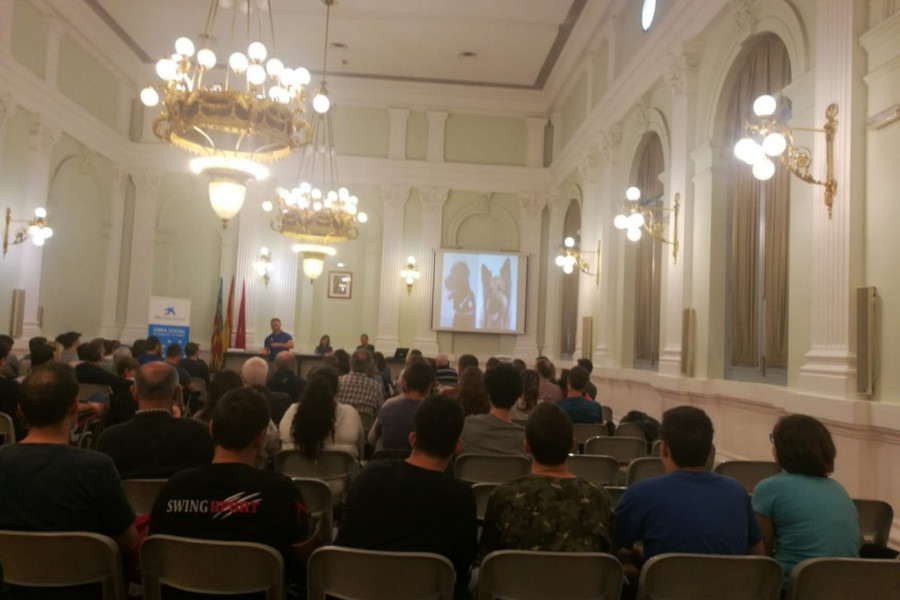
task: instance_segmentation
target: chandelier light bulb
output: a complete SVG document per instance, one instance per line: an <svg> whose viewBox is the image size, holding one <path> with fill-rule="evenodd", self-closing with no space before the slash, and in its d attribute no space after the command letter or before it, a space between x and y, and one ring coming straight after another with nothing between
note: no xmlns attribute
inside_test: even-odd
<svg viewBox="0 0 900 600"><path fill-rule="evenodd" d="M358 197L354 195L350 196L350 201L353 205L357 205L358 203Z"/></svg>
<svg viewBox="0 0 900 600"><path fill-rule="evenodd" d="M338 200L338 193L332 190L327 193L326 197L328 201L334 202Z"/></svg>
<svg viewBox="0 0 900 600"><path fill-rule="evenodd" d="M317 92L313 99L312 103L314 110L320 114L327 113L330 107L330 101L328 97L324 94L320 92Z"/></svg>
<svg viewBox="0 0 900 600"><path fill-rule="evenodd" d="M565 258L565 264L570 266L574 266L576 264L576 260L574 256L570 254L567 254Z"/></svg>
<svg viewBox="0 0 900 600"><path fill-rule="evenodd" d="M359 212L356 218L359 223L365 223L368 221L368 217L366 213L364 212Z"/></svg>
<svg viewBox="0 0 900 600"><path fill-rule="evenodd" d="M632 201L636 201L640 199L641 193L640 189L634 186L630 186L625 193L627 200Z"/></svg>
<svg viewBox="0 0 900 600"><path fill-rule="evenodd" d="M28 228L28 234L33 238L40 236L40 227L36 225L30 225Z"/></svg>
<svg viewBox="0 0 900 600"><path fill-rule="evenodd" d="M276 58L270 58L266 63L266 70L269 75L273 77L280 77L280 76L284 69L283 63L280 59Z"/></svg>
<svg viewBox="0 0 900 600"><path fill-rule="evenodd" d="M626 224L628 229L636 229L638 230L645 225L645 221L644 217L641 213L637 212L627 217L627 221Z"/></svg>
<svg viewBox="0 0 900 600"><path fill-rule="evenodd" d="M308 194L311 192L312 188L311 189L311 184L305 181L299 185L299 192L302 194Z"/></svg>
<svg viewBox="0 0 900 600"><path fill-rule="evenodd" d="M775 164L768 158L763 158L755 163L752 170L753 176L759 180L765 181L773 177L775 170Z"/></svg>
<svg viewBox="0 0 900 600"><path fill-rule="evenodd" d="M414 256L408 256L407 261L408 265L414 265L416 261Z"/></svg>
<svg viewBox="0 0 900 600"><path fill-rule="evenodd" d="M778 156L784 152L787 146L787 139L780 133L774 132L769 134L763 139L762 148L765 154L772 157Z"/></svg>
<svg viewBox="0 0 900 600"><path fill-rule="evenodd" d="M626 235L629 240L635 242L640 240L642 236L641 230L637 228L629 228Z"/></svg>
<svg viewBox="0 0 900 600"><path fill-rule="evenodd" d="M298 207L302 209L306 209L309 208L310 204L308 199L304 196L299 199L296 203Z"/></svg>
<svg viewBox="0 0 900 600"><path fill-rule="evenodd" d="M563 267L565 264L565 257L561 255L558 255L555 260L555 264L560 267Z"/></svg>
<svg viewBox="0 0 900 600"><path fill-rule="evenodd" d="M175 51L184 56L189 57L193 56L195 51L195 47L193 43L189 38L185 37L181 37L176 40L175 45Z"/></svg>
<svg viewBox="0 0 900 600"><path fill-rule="evenodd" d="M260 62L264 61L267 55L267 50L264 44L260 42L254 42L249 45L248 50L248 55L250 59L255 61Z"/></svg>
<svg viewBox="0 0 900 600"><path fill-rule="evenodd" d="M32 241L35 246L43 246L45 241L43 237L39 236L32 236Z"/></svg>
<svg viewBox="0 0 900 600"><path fill-rule="evenodd" d="M565 274L570 274L574 271L573 266L567 263L562 268Z"/></svg>
<svg viewBox="0 0 900 600"><path fill-rule="evenodd" d="M350 196L348 188L344 187L340 187L338 190L338 194L341 199L343 200L347 200L351 197Z"/></svg>
<svg viewBox="0 0 900 600"><path fill-rule="evenodd" d="M321 202L318 201L313 203L313 210L317 211L317 212L322 210L323 206Z"/></svg>
<svg viewBox="0 0 900 600"><path fill-rule="evenodd" d="M736 143L734 151L737 158L750 165L753 165L764 157L765 154L762 147L753 138L744 138Z"/></svg>
<svg viewBox="0 0 900 600"><path fill-rule="evenodd" d="M253 64L248 66L247 73L248 81L254 85L260 85L264 83L266 79L266 72L263 66L258 64Z"/></svg>
<svg viewBox="0 0 900 600"><path fill-rule="evenodd" d="M268 213L272 211L274 207L272 202L268 200L262 202L262 207L263 211Z"/></svg>
<svg viewBox="0 0 900 600"><path fill-rule="evenodd" d="M145 106L149 107L153 107L158 105L160 98L158 92L151 85L141 90L140 97L141 101Z"/></svg>
<svg viewBox="0 0 900 600"><path fill-rule="evenodd" d="M299 85L308 85L311 80L311 76L309 72L305 67L299 67L293 71Z"/></svg>
<svg viewBox="0 0 900 600"><path fill-rule="evenodd" d="M170 59L166 58L164 59L160 59L156 64L156 71L159 77L164 80L169 81L176 79L177 75L177 65Z"/></svg>
<svg viewBox="0 0 900 600"><path fill-rule="evenodd" d="M247 70L249 62L247 58L244 54L239 52L234 52L229 58L229 65L233 71L240 74Z"/></svg>
<svg viewBox="0 0 900 600"><path fill-rule="evenodd" d="M623 214L618 214L614 219L614 226L618 229L626 229L628 221L627 220L627 216Z"/></svg>
<svg viewBox="0 0 900 600"><path fill-rule="evenodd" d="M42 219L47 217L47 213L46 209L42 207L39 207L35 209L34 213L36 218Z"/></svg>
<svg viewBox="0 0 900 600"><path fill-rule="evenodd" d="M196 59L198 63L202 67L206 69L210 69L216 66L217 57L212 49L205 48L198 51Z"/></svg>
<svg viewBox="0 0 900 600"><path fill-rule="evenodd" d="M753 110L756 115L760 117L770 116L776 111L777 103L774 97L770 95L761 95L753 102Z"/></svg>
<svg viewBox="0 0 900 600"><path fill-rule="evenodd" d="M318 188L313 188L310 193L311 197L315 200L320 200L322 197L322 193L320 189Z"/></svg>
<svg viewBox="0 0 900 600"><path fill-rule="evenodd" d="M53 236L53 229L50 227L45 227L41 229L41 234L44 239L45 239L49 238Z"/></svg>

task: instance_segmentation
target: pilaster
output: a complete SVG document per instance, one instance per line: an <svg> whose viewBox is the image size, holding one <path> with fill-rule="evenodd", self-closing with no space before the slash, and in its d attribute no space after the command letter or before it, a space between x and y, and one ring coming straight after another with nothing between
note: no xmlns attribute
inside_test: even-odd
<svg viewBox="0 0 900 600"><path fill-rule="evenodd" d="M547 291L545 321L545 336L543 353L549 357L554 358L559 356L561 347L560 330L562 303L562 270L554 265L547 270ZM548 245L546 255L555 257L561 240L563 236L563 229L568 203L558 192L549 203Z"/></svg>
<svg viewBox="0 0 900 600"><path fill-rule="evenodd" d="M602 159L599 147L591 146L579 157L578 172L582 190L580 248L585 255L585 259L591 264L591 270L594 274L599 267L600 256L596 255L600 233L597 227L599 223L598 215L601 191L600 174ZM597 277L579 273L577 333L574 354L575 359L582 357L585 350L592 357L593 349L583 349L583 325L585 316L595 317L594 301L598 290Z"/></svg>
<svg viewBox="0 0 900 600"><path fill-rule="evenodd" d="M388 110L390 121L390 132L388 158L395 159L405 160L406 156L406 143L408 119L410 113L410 109L396 108L389 108Z"/></svg>
<svg viewBox="0 0 900 600"><path fill-rule="evenodd" d="M538 168L543 167L545 130L548 120L544 115L543 117L526 117L527 135L526 167Z"/></svg>
<svg viewBox="0 0 900 600"><path fill-rule="evenodd" d="M612 227L613 218L617 211L620 196L617 192L616 180L619 169L619 155L622 133L622 123L614 123L608 129L598 131L600 163L597 167L602 171L597 188L596 211L596 226L597 234L602 242L602 250L599 259L600 278L599 291L594 297L594 304L598 317L594 325L596 340L592 359L595 366L611 367L615 365L615 335L619 312L617 298L618 257L622 247L622 241L616 236L619 232Z"/></svg>
<svg viewBox="0 0 900 600"><path fill-rule="evenodd" d="M121 335L124 342L129 343L136 339L146 338L148 331L148 314L153 268L154 243L156 231L156 219L158 204L158 195L162 177L160 173L145 171L136 171L130 175L135 187L135 205L132 235L131 264L129 270L129 284L125 326Z"/></svg>
<svg viewBox="0 0 900 600"><path fill-rule="evenodd" d="M109 339L119 339L119 332L117 318L119 279L124 223L124 212L129 183L128 173L122 170L118 170L114 173L112 181L109 218L110 224L110 232L107 249L105 276L103 292L102 317L100 336Z"/></svg>
<svg viewBox="0 0 900 600"><path fill-rule="evenodd" d="M232 226L221 232L223 245L220 273L223 287L223 310L227 310L227 301L232 272L234 274L235 290L233 323L231 339L223 341L227 347L232 347L237 331L237 318L241 297L242 282L246 284L245 312L246 316L245 345L247 350L254 351L263 346L256 338L256 324L263 321L263 316L256 313L255 308L258 293L277 293L284 284L282 275L283 263L287 256L295 254L288 249L286 253L272 248L274 271L270 279L268 286L264 288L254 268L254 263L260 249L259 232L262 216L259 202L248 198L237 218L237 227ZM265 315L265 321L267 325L270 317L278 316L282 321L282 328L286 331L294 334L294 309L292 305L289 311L278 311L278 315ZM235 242L235 228L237 248L235 265L226 264L231 253L224 250L225 245L232 246ZM248 196L256 192L257 186L248 187ZM295 284L293 294L297 293Z"/></svg>
<svg viewBox="0 0 900 600"><path fill-rule="evenodd" d="M513 356L524 360L529 364L540 354L537 343L537 335L539 276L541 253L541 228L543 211L548 201L548 196L524 193L519 195L520 206L519 231L520 246L519 251L527 256L528 260L527 275L525 333L517 336Z"/></svg>
<svg viewBox="0 0 900 600"><path fill-rule="evenodd" d="M414 345L427 356L438 354L438 346L436 334L432 327L432 314L433 288L429 283L433 281L434 271L435 251L440 247L443 207L449 195L449 188L424 187L419 189L419 197L422 209L423 226L421 235L422 243L417 259L420 270L420 278L417 286L417 332ZM398 271L393 274L396 279L400 275Z"/></svg>
<svg viewBox="0 0 900 600"><path fill-rule="evenodd" d="M428 129L427 161L435 162L444 162L444 151L446 124L449 113L445 111L427 111Z"/></svg>
<svg viewBox="0 0 900 600"><path fill-rule="evenodd" d="M374 344L386 356L393 353L399 343L399 274L401 267L401 247L403 235L403 217L405 206L410 194L410 186L402 185L383 185L380 190L383 206L383 213L381 284L379 298L378 332Z"/></svg>

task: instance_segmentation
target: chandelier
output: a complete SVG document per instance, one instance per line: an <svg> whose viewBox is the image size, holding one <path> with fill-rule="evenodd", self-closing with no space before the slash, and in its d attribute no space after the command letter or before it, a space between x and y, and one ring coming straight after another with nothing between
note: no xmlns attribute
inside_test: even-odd
<svg viewBox="0 0 900 600"><path fill-rule="evenodd" d="M562 269L566 275L573 273L576 269L585 274L595 278L595 284L599 286L601 249L601 243L598 239L596 250L581 250L580 237L566 236L555 259L555 264Z"/></svg>
<svg viewBox="0 0 900 600"><path fill-rule="evenodd" d="M664 207L662 197L644 199L639 188L632 186L626 190L626 202L621 206L621 211L614 219L613 224L618 229L626 231L626 235L629 240L635 242L639 241L642 236L642 230L661 243L672 245L672 252L673 260L677 259L677 255L679 247L678 230L678 217L680 206L680 194L676 193L673 200L673 208ZM664 222L659 214L660 211L674 213L672 239L665 238L664 227Z"/></svg>
<svg viewBox="0 0 900 600"><path fill-rule="evenodd" d="M326 7L325 51L323 55L323 79L313 98L313 113L311 121L311 143L302 151L298 174L298 185L290 189L277 187L275 199L263 201L263 210L272 214L270 225L272 229L295 241L291 250L302 254L302 267L305 275L311 282L323 274L325 257L336 255L335 243L356 239L359 234L356 224L368 221L367 215L359 210L359 199L345 187L337 185L336 153L334 147L332 113L325 80L330 12L335 0L322 0Z"/></svg>
<svg viewBox="0 0 900 600"><path fill-rule="evenodd" d="M274 21L271 10L271 0L211 0L209 11L199 51L189 37L181 37L175 41L175 53L156 62L156 72L162 82L144 88L139 95L143 104L151 108L162 102L162 109L153 121L153 134L171 145L199 156L190 162L192 171L209 177L209 197L214 210L225 226L243 207L247 181L265 179L269 170L260 163L271 163L287 157L295 148L310 143L310 124L304 119L306 94L303 87L311 80L307 68L287 68L282 61L269 53L275 49ZM214 25L220 9L230 8L235 12L230 18L232 51L224 68L217 68L217 55L211 48ZM239 28L238 12L246 12L246 52L236 50L235 33ZM268 13L270 40L269 49L260 39L264 38L263 13ZM258 27L250 27L255 19Z"/></svg>

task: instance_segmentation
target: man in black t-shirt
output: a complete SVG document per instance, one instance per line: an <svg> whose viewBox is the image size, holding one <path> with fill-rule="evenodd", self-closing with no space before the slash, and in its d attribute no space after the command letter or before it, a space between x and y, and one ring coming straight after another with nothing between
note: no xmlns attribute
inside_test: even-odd
<svg viewBox="0 0 900 600"><path fill-rule="evenodd" d="M404 461L384 460L372 461L358 476L349 493L336 545L372 550L433 552L445 556L453 563L457 576L455 598L465 598L469 579L469 571L477 549L477 529L475 500L470 486L444 473L452 456L460 451L459 437L463 426L463 409L453 400L443 396L433 396L423 401L415 415L415 430L408 435L413 454Z"/></svg>
<svg viewBox="0 0 900 600"><path fill-rule="evenodd" d="M180 472L171 478L161 491L154 505L150 520L150 535L165 534L210 540L254 542L269 545L283 554L286 570L294 581L303 580L305 569L305 554L302 544L311 534L306 505L297 487L284 475L254 468L254 462L264 445L269 416L268 406L262 395L250 388L237 388L224 394L213 409L210 424L215 450L212 464Z"/></svg>

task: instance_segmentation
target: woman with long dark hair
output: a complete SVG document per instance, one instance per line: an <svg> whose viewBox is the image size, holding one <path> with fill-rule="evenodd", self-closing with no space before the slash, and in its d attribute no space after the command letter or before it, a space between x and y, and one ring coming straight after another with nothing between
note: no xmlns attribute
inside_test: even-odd
<svg viewBox="0 0 900 600"><path fill-rule="evenodd" d="M455 397L463 409L464 416L480 414L487 414L490 410L490 399L485 389L484 382L484 376L481 370L477 367L470 367L465 369L461 375L455 391Z"/></svg>
<svg viewBox="0 0 900 600"><path fill-rule="evenodd" d="M534 409L540 401L539 394L539 387L540 377L536 370L528 369L522 373L523 389L522 395L513 406L510 411L510 418L514 421L526 421Z"/></svg>

